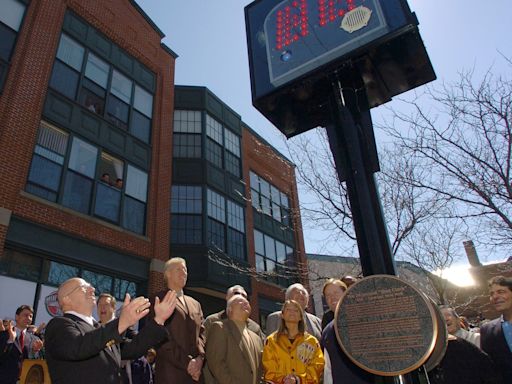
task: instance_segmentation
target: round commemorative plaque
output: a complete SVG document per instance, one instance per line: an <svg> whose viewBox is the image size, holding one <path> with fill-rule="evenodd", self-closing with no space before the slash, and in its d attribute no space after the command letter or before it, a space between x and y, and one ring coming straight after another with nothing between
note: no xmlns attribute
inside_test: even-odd
<svg viewBox="0 0 512 384"><path fill-rule="evenodd" d="M388 275L373 275L359 281L350 287L338 305L335 315L335 329L338 342L345 353L356 365L373 374L384 376L395 376L408 373L422 366L433 351L437 336L438 322L435 311L427 297L410 284L394 276Z"/></svg>

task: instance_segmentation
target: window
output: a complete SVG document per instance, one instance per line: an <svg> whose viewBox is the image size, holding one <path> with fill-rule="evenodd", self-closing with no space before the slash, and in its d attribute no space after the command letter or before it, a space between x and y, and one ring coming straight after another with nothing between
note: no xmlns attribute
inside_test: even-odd
<svg viewBox="0 0 512 384"><path fill-rule="evenodd" d="M225 166L226 170L237 177L241 177L240 152L240 138L229 130L224 128L225 142L226 153L225 156Z"/></svg>
<svg viewBox="0 0 512 384"><path fill-rule="evenodd" d="M202 210L202 188L199 186L184 186L179 185L175 186L172 186L171 197L171 213L184 213L201 214Z"/></svg>
<svg viewBox="0 0 512 384"><path fill-rule="evenodd" d="M209 189L207 191L207 210L208 216L213 218L223 223L227 222L226 221L225 214L225 198L219 194Z"/></svg>
<svg viewBox="0 0 512 384"><path fill-rule="evenodd" d="M213 191L209 189L207 191L207 209L208 217L207 224L208 245L211 245L220 250L226 251L228 255L241 260L246 260L245 239L245 217L243 207Z"/></svg>
<svg viewBox="0 0 512 384"><path fill-rule="evenodd" d="M26 191L43 198L57 203L82 213L95 216L121 226L131 231L141 234L145 232L147 192L148 177L147 173L119 159L78 137L72 136L45 122L41 122L37 143L35 147L26 187Z"/></svg>
<svg viewBox="0 0 512 384"><path fill-rule="evenodd" d="M50 81L50 87L67 97L78 102L91 112L95 113L107 119L114 125L128 132L135 137L146 143L150 142L152 118L153 98L152 94L106 62L93 52L67 35L62 33Z"/></svg>
<svg viewBox="0 0 512 384"><path fill-rule="evenodd" d="M24 16L26 6L18 0L1 0L0 5L1 12L0 13L0 93L3 88L3 85L12 55L13 54L17 36Z"/></svg>
<svg viewBox="0 0 512 384"><path fill-rule="evenodd" d="M68 135L64 132L46 123L41 123L29 173L27 185L27 191L51 201L56 201L61 179L65 153L67 149Z"/></svg>
<svg viewBox="0 0 512 384"><path fill-rule="evenodd" d="M202 130L201 123L201 112L197 111L175 110L173 130L173 157L178 158L201 158L201 134Z"/></svg>
<svg viewBox="0 0 512 384"><path fill-rule="evenodd" d="M178 244L202 244L202 187L198 186L173 185L171 192L171 243Z"/></svg>
<svg viewBox="0 0 512 384"><path fill-rule="evenodd" d="M252 205L255 209L262 213L270 216L277 221L282 223L285 225L290 227L292 223L290 216L289 199L287 195L276 187L265 180L252 171L250 173L250 181Z"/></svg>
<svg viewBox="0 0 512 384"><path fill-rule="evenodd" d="M267 279L269 281L284 286L289 286L289 279L294 278L296 273L296 264L293 249L277 240L255 229L254 234L256 261L256 271L268 274Z"/></svg>

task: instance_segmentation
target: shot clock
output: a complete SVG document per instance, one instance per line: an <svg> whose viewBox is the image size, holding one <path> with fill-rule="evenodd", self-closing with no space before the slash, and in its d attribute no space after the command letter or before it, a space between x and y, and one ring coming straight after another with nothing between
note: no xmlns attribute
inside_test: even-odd
<svg viewBox="0 0 512 384"><path fill-rule="evenodd" d="M389 101L391 97L434 79L435 75L418 32L418 21L404 0L256 0L245 8L253 104L288 137L326 123L325 107L334 73L346 86L364 88L367 109Z"/></svg>

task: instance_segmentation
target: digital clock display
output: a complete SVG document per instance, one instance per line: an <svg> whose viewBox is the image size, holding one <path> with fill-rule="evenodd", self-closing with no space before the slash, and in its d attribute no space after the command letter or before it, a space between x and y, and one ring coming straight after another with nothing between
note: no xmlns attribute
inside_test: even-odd
<svg viewBox="0 0 512 384"><path fill-rule="evenodd" d="M319 125L326 124L324 106L328 104L333 77L349 85L359 81L359 87L364 87L367 104L371 108L391 100L391 97L434 79L435 75L418 30L418 22L405 0L256 0L245 7L245 12L253 104L271 121L289 137Z"/></svg>
<svg viewBox="0 0 512 384"><path fill-rule="evenodd" d="M270 81L274 86L278 86L338 57L343 55L350 50L386 33L386 25L380 5L376 0L288 0L278 3L267 15L264 22L264 32L266 44Z"/></svg>

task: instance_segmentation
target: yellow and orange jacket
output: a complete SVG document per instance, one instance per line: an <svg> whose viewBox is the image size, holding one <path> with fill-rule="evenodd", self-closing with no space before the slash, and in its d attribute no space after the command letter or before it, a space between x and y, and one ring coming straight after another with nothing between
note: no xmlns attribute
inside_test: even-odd
<svg viewBox="0 0 512 384"><path fill-rule="evenodd" d="M292 344L286 334L279 334L275 332L267 337L263 350L262 362L264 369L264 376L265 380L278 384L282 383L285 376L290 374L294 375L300 379L300 384L318 384L322 375L324 366L324 359L322 351L318 341L315 337L307 333L297 336Z"/></svg>

